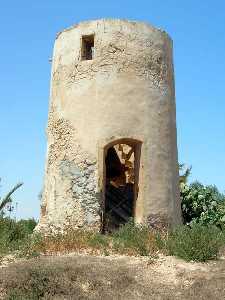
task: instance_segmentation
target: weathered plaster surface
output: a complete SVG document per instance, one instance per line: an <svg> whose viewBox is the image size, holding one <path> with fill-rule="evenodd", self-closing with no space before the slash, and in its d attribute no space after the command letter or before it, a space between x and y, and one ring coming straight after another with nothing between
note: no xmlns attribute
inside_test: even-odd
<svg viewBox="0 0 225 300"><path fill-rule="evenodd" d="M170 224L178 224L181 220L180 205L179 201L175 103L172 56L172 42L166 33L143 23L120 20L98 20L96 21L84 22L60 33L57 37L54 48L51 82L51 95L48 126L47 130L48 142L45 182L42 204L42 212L39 228L53 226L61 229L68 225L75 227L83 227L87 226L100 229L101 223L101 198L103 171L103 149L109 143L117 139L124 138L136 139L142 142L139 181L139 191L136 207L135 217L137 222L143 222L148 220L149 224L157 222L159 218ZM81 41L82 35L94 34L95 40L95 54L93 60L81 61Z"/></svg>

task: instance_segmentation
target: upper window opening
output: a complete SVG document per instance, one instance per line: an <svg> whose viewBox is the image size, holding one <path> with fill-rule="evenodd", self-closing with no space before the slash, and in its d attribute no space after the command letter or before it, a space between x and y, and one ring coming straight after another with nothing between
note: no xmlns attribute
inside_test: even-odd
<svg viewBox="0 0 225 300"><path fill-rule="evenodd" d="M94 35L90 35L86 36L83 36L82 39L82 50L81 48L82 54L82 60L92 60L94 56Z"/></svg>

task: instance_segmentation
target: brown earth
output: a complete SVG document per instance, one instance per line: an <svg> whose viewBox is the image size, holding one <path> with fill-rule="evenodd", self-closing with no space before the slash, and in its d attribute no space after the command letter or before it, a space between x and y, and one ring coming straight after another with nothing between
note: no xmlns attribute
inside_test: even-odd
<svg viewBox="0 0 225 300"><path fill-rule="evenodd" d="M146 299L160 300L165 299L170 300L199 299L225 299L225 260L223 259L206 263L188 263L173 257L160 256L156 259L128 257L120 256L107 256L105 257L70 254L70 255L46 257L11 263L0 269L0 289L2 293L2 300L6 288L11 290L16 289L20 291L36 284L41 286L48 285L48 291L44 293L39 299L121 299L131 300ZM36 277L32 282L31 276Z"/></svg>

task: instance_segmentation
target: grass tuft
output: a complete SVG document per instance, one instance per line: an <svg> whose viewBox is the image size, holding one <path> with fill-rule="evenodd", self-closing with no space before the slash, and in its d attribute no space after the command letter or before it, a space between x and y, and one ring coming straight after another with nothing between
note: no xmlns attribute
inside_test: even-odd
<svg viewBox="0 0 225 300"><path fill-rule="evenodd" d="M131 254L135 255L137 254L142 256L146 256L156 251L156 247L155 234L154 232L150 231L148 227L144 225L135 225L133 220L131 219L129 222L124 225L117 231L113 234L114 247L118 252L126 254Z"/></svg>

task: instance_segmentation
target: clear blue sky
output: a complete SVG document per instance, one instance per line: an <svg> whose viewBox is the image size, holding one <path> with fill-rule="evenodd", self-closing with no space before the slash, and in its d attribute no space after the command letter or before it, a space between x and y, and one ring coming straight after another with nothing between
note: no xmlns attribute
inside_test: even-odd
<svg viewBox="0 0 225 300"><path fill-rule="evenodd" d="M0 157L0 175L2 179L0 196L18 181L23 181L24 185L15 195L14 199L19 203L17 215L23 217L39 217L39 205L38 194L42 187L46 147L45 130L47 121L50 75L50 65L48 60L52 55L53 44L57 32L82 20L102 18L122 18L146 21L157 27L165 29L171 36L174 42L174 58L176 82L177 117L179 161L184 162L193 166L192 180L198 179L205 184L216 184L221 191L225 190L225 59L225 0L188 1L132 0L101 0L83 1L67 0L11 1L1 1L0 16L0 67L0 132L1 136Z"/></svg>

